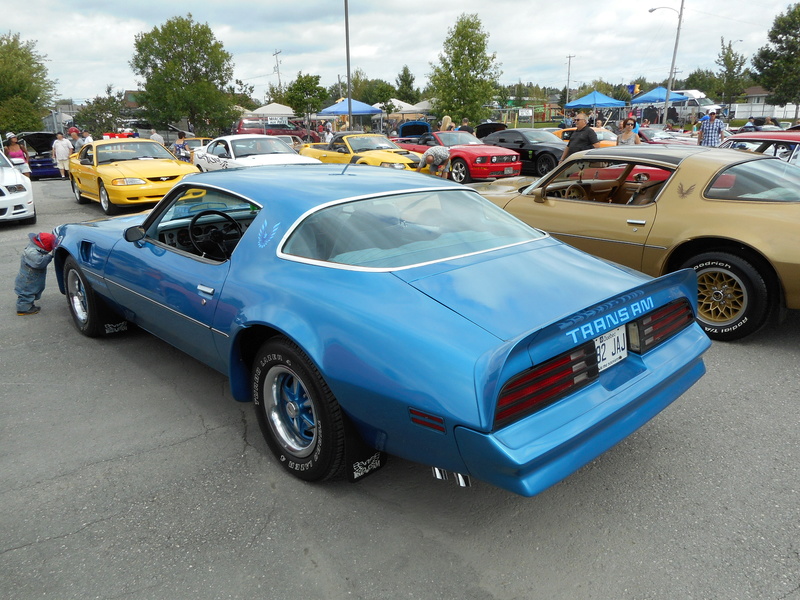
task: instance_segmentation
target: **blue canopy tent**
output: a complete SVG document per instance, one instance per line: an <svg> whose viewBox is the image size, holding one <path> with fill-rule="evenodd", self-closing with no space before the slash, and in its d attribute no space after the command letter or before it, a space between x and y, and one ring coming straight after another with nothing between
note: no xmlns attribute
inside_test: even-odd
<svg viewBox="0 0 800 600"><path fill-rule="evenodd" d="M656 104L665 102L666 94L666 88L659 86L631 100L631 104ZM677 93L671 92L670 95L670 102L677 102L687 100L690 98Z"/></svg>
<svg viewBox="0 0 800 600"><path fill-rule="evenodd" d="M375 108L365 103L355 100L350 100L351 106L348 110L348 99L344 98L335 104L323 109L316 114L320 116L347 115L349 112L354 115L366 115L377 114L382 112L380 108Z"/></svg>
<svg viewBox="0 0 800 600"><path fill-rule="evenodd" d="M595 90L587 95L572 101L566 104L565 108L569 109L576 108L595 108L599 107L603 108L614 107L620 107L625 106L626 102L612 98Z"/></svg>

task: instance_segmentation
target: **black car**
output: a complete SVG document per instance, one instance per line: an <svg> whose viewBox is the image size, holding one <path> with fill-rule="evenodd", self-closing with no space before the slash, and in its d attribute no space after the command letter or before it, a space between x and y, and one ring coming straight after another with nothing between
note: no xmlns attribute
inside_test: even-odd
<svg viewBox="0 0 800 600"><path fill-rule="evenodd" d="M53 143L56 139L56 134L51 132L40 132L23 132L18 135L18 141L26 147L29 155L29 164L31 171L31 179L34 180L45 178L60 178L61 174L55 159L52 155L52 147Z"/></svg>
<svg viewBox="0 0 800 600"><path fill-rule="evenodd" d="M521 128L519 129L506 129L486 135L482 140L485 144L498 146L513 150L519 153L522 163L522 172L539 176L543 176L555 167L560 159L567 144L549 132L531 128Z"/></svg>

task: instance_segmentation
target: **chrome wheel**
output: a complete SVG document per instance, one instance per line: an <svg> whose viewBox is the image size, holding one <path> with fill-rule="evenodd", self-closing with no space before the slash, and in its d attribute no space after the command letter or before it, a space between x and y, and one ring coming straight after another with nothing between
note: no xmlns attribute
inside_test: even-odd
<svg viewBox="0 0 800 600"><path fill-rule="evenodd" d="M284 366L274 366L268 371L264 383L263 397L265 404L264 408L269 425L275 438L285 451L298 458L308 457L315 450L317 438L317 417L314 405L303 382L294 371Z"/></svg>

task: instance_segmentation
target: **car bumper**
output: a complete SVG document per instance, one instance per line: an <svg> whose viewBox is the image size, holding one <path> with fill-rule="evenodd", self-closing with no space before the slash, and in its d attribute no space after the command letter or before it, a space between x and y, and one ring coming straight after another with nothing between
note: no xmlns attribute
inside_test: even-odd
<svg viewBox="0 0 800 600"><path fill-rule="evenodd" d="M478 179L497 178L519 176L521 171L521 163L484 163L480 164L472 164L470 167L471 178Z"/></svg>
<svg viewBox="0 0 800 600"><path fill-rule="evenodd" d="M7 194L0 197L0 221L15 221L33 217L35 214L33 195L32 191L29 190L21 193Z"/></svg>
<svg viewBox="0 0 800 600"><path fill-rule="evenodd" d="M471 476L524 496L534 496L565 478L640 428L687 390L706 372L701 356L711 343L696 323L668 342L643 356L629 355L628 359L603 372L599 380L570 397L493 433L483 433L462 427L456 428L455 435L459 450Z"/></svg>
<svg viewBox="0 0 800 600"><path fill-rule="evenodd" d="M155 184L116 186L108 184L106 188L110 201L116 205L154 204L161 200L182 178L177 178L167 182Z"/></svg>

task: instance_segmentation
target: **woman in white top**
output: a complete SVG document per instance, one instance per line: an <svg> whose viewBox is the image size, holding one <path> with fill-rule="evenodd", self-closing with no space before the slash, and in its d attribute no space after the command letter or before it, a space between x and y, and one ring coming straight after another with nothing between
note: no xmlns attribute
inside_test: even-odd
<svg viewBox="0 0 800 600"><path fill-rule="evenodd" d="M635 125L635 121L630 118L626 118L623 123L623 130L621 134L617 136L617 145L627 145L640 144L641 141L638 134L633 129Z"/></svg>

